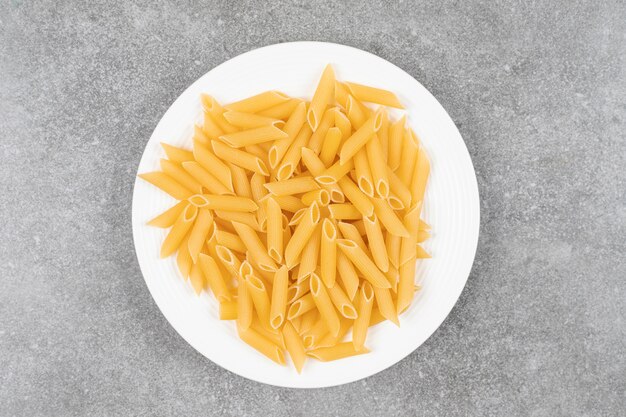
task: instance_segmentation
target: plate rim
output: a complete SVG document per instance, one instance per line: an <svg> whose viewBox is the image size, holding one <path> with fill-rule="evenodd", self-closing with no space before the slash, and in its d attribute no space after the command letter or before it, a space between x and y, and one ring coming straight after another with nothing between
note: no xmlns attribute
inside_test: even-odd
<svg viewBox="0 0 626 417"><path fill-rule="evenodd" d="M211 362L224 369L248 380L272 386L300 389L306 389L332 387L358 381L377 374L399 363L414 352L432 336L448 317L458 302L462 293L465 288L475 262L478 247L480 231L480 196L476 172L472 159L464 139L450 115L432 93L410 74L393 63L373 53L351 46L331 42L309 41L296 41L268 45L250 50L230 58L204 73L180 93L163 114L146 142L136 171L131 204L131 224L135 254L144 281L150 293L152 299L175 332L199 353ZM261 53L269 49L298 46L305 47L320 47L345 48L359 54L363 54L392 66L397 70L405 74L421 87L442 110L447 123L451 125L461 141L462 146L460 150L468 160L472 169L470 197L475 197L476 208L475 213L475 237L471 250L471 260L463 269L462 285L458 285L450 298L454 300L442 315L437 319L431 321L434 325L422 342L402 356L398 356L376 368L373 372L366 375L350 376L334 381L305 386L295 386L278 382L263 381L242 373L232 368L229 364L219 363L206 355L198 346L183 335L180 329L174 326L168 314L154 294L150 283L146 276L147 267L141 259L138 252L138 230L142 225L135 224L135 218L137 195L137 184L141 181L137 175L147 155L148 146L169 112L205 77L232 61L249 55Z"/></svg>

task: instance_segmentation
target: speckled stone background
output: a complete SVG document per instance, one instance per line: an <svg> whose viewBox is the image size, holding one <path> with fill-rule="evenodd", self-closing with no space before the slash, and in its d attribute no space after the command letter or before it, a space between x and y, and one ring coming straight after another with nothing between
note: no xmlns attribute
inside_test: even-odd
<svg viewBox="0 0 626 417"><path fill-rule="evenodd" d="M269 2L89 2L2 0L0 12L0 416L366 416L624 416L626 412L626 4L622 1L487 1ZM245 380L219 368L188 346L167 323L152 300L139 271L131 235L131 196L134 177L143 148L162 113L189 84L223 61L260 46L295 40L331 41L362 48L395 63L419 80L437 97L460 128L475 165L481 196L481 235L475 264L460 300L440 329L419 349L397 365L370 378L341 387L316 390L279 389Z"/></svg>

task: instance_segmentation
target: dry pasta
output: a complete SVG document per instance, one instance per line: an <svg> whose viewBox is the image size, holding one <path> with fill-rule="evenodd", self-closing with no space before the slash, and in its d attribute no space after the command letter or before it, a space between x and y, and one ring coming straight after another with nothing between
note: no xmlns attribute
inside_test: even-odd
<svg viewBox="0 0 626 417"><path fill-rule="evenodd" d="M419 287L415 283L416 264L431 257L423 243L432 237L431 228L421 217L431 166L426 150L404 116L393 118L387 108L404 109L396 93L377 87L336 80L332 66L326 66L310 102L271 90L223 106L207 93L200 96L205 120L193 128L191 150L161 143L166 158L160 161L161 170L138 175L179 201L148 221L149 225L167 230L158 255L164 258L174 254L177 267L196 293L210 291L219 303L219 319L236 321L237 332L243 341L278 364L285 365L287 352L298 373L305 371L307 359L330 361L367 353L368 328L385 320L399 325L399 315L409 308Z"/></svg>

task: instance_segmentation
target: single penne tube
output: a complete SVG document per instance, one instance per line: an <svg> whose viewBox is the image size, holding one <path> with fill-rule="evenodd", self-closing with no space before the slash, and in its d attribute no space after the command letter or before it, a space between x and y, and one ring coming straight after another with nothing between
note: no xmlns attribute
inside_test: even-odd
<svg viewBox="0 0 626 417"><path fill-rule="evenodd" d="M396 310L398 315L406 310L410 305L413 299L415 291L415 270L416 268L415 259L412 260L399 267L399 277L397 291Z"/></svg>
<svg viewBox="0 0 626 417"><path fill-rule="evenodd" d="M273 283L269 318L270 326L274 329L279 329L285 320L286 318L287 297L287 293L289 281L289 276L288 269L284 265L275 272Z"/></svg>
<svg viewBox="0 0 626 417"><path fill-rule="evenodd" d="M229 273L233 276L239 276L241 266L241 262L234 254L230 249L224 246L220 245L215 245L215 253L218 259Z"/></svg>
<svg viewBox="0 0 626 417"><path fill-rule="evenodd" d="M311 237L312 234L320 220L320 209L315 201L309 208L309 212L305 215L295 229L293 233L292 237L285 247L285 263L289 269L295 265L297 259L305 245L307 240Z"/></svg>
<svg viewBox="0 0 626 417"><path fill-rule="evenodd" d="M356 130L362 126L366 122L367 118L366 112L364 112L362 107L354 97L348 94L348 98L346 102L346 115L354 129Z"/></svg>
<svg viewBox="0 0 626 417"><path fill-rule="evenodd" d="M277 179L281 180L285 180L292 176L298 166L301 159L301 150L306 144L311 134L310 127L306 123L300 131L290 146L283 159L277 167L276 174Z"/></svg>
<svg viewBox="0 0 626 417"><path fill-rule="evenodd" d="M290 100L290 97L278 91L267 91L229 104L224 107L230 111L234 111L250 113L256 113L272 107Z"/></svg>
<svg viewBox="0 0 626 417"><path fill-rule="evenodd" d="M260 174L255 172L250 179L250 185L252 197L257 203L259 207L256 214L258 223L261 230L266 230L267 225L266 224L267 217L266 208L267 203L263 201L264 197L268 194L267 189L263 186L266 182L266 177Z"/></svg>
<svg viewBox="0 0 626 417"><path fill-rule="evenodd" d="M326 347L322 347L307 351L307 355L321 361L325 362L332 361L349 357L362 354L369 353L369 349L363 346L360 350L356 350L352 342L342 342L344 343L339 343L333 346Z"/></svg>
<svg viewBox="0 0 626 417"><path fill-rule="evenodd" d="M418 153L413 175L411 181L411 196L413 204L423 201L426 185L430 171L430 163L428 159L424 148L420 146Z"/></svg>
<svg viewBox="0 0 626 417"><path fill-rule="evenodd" d="M202 193L202 185L196 181L196 179L190 175L182 166L166 159L160 159L160 165L163 172L171 177L180 184L184 187L196 193Z"/></svg>
<svg viewBox="0 0 626 417"><path fill-rule="evenodd" d="M297 177L286 180L267 183L263 185L272 195L281 196L300 194L319 189L320 187L316 181L310 176L300 176L302 177Z"/></svg>
<svg viewBox="0 0 626 417"><path fill-rule="evenodd" d="M337 240L337 245L356 268L360 271L364 278L368 280L374 287L386 288L390 288L390 285L384 275L367 255L355 242L344 239Z"/></svg>
<svg viewBox="0 0 626 417"><path fill-rule="evenodd" d="M404 109L404 107L393 92L387 90L350 82L345 82L346 85L352 95L356 98L361 101L374 103L397 108Z"/></svg>
<svg viewBox="0 0 626 417"><path fill-rule="evenodd" d="M256 114L233 111L226 111L224 114L224 118L232 125L241 129L245 129L246 130L260 127L273 126L280 128L280 127L284 126L284 122L280 119L263 116Z"/></svg>
<svg viewBox="0 0 626 417"><path fill-rule="evenodd" d="M387 165L387 171L389 183L390 191L391 193L399 198L405 207L409 207L411 204L411 192L409 188L405 185L391 168Z"/></svg>
<svg viewBox="0 0 626 417"><path fill-rule="evenodd" d="M354 300L355 296L357 292L359 283L359 279L356 271L353 265L347 257L340 251L338 251L337 256L337 267L340 281L345 289L346 294L350 300Z"/></svg>
<svg viewBox="0 0 626 417"><path fill-rule="evenodd" d="M213 220L213 216L209 210L203 209L199 209L193 226L190 232L188 242L188 249L194 263L198 261L198 256L202 248L211 229L214 225Z"/></svg>
<svg viewBox="0 0 626 417"><path fill-rule="evenodd" d="M396 172L401 181L409 187L413 174L418 152L418 145L413 139L410 129L406 128L403 135L402 146L402 155L399 166Z"/></svg>
<svg viewBox="0 0 626 417"><path fill-rule="evenodd" d="M179 271L185 280L189 277L190 272L193 261L189 253L188 246L189 235L188 233L181 243L177 252L176 257L176 261Z"/></svg>
<svg viewBox="0 0 626 417"><path fill-rule="evenodd" d="M243 329L248 329L251 324L253 316L253 303L248 288L246 284L242 282L238 285L237 308L237 327Z"/></svg>
<svg viewBox="0 0 626 417"><path fill-rule="evenodd" d="M364 282L358 294L358 315L353 326L353 343L355 350L359 350L364 346L370 322L371 314L374 302L374 291L372 287L368 282Z"/></svg>
<svg viewBox="0 0 626 417"><path fill-rule="evenodd" d="M351 301L346 294L337 283L331 287L327 288L328 293L331 300L334 305L339 313L344 317L348 319L353 320L357 318L357 312L354 306Z"/></svg>
<svg viewBox="0 0 626 417"><path fill-rule="evenodd" d="M337 250L336 246L337 238L337 230L335 225L330 219L324 219L321 229L320 265L321 278L325 286L329 288L334 286L336 277L336 264Z"/></svg>
<svg viewBox="0 0 626 417"><path fill-rule="evenodd" d="M355 154L353 159L355 168L356 180L358 187L363 193L369 197L373 197L375 192L374 185L369 164L365 147L364 147Z"/></svg>
<svg viewBox="0 0 626 417"><path fill-rule="evenodd" d="M237 301L224 301L220 302L219 311L219 316L220 320L237 320L238 316L238 305Z"/></svg>
<svg viewBox="0 0 626 417"><path fill-rule="evenodd" d="M245 329L239 326L237 328L239 337L246 343L268 358L281 365L285 365L286 364L283 351L278 345L272 342L254 330L250 328Z"/></svg>
<svg viewBox="0 0 626 417"><path fill-rule="evenodd" d="M341 189L348 200L360 211L363 216L367 216L371 215L374 211L374 206L370 198L358 187L347 177L343 177L339 179L338 184Z"/></svg>
<svg viewBox="0 0 626 417"><path fill-rule="evenodd" d="M288 287L287 296L287 302L290 306L294 301L298 299L310 291L308 280L308 276L303 280L292 284Z"/></svg>
<svg viewBox="0 0 626 417"><path fill-rule="evenodd" d="M272 198L278 203L282 210L294 213L302 209L308 208L302 203L301 199L297 197L292 195L282 196L274 196L273 194ZM266 197L262 200L264 200L270 197Z"/></svg>
<svg viewBox="0 0 626 417"><path fill-rule="evenodd" d="M374 135L380 128L382 121L382 111L379 110L371 116L365 123L344 142L339 153L340 157L340 161L343 165L354 156Z"/></svg>
<svg viewBox="0 0 626 417"><path fill-rule="evenodd" d="M362 215L355 206L349 203L344 203L342 204L332 204L328 205L328 208L331 218L337 220L357 220L362 218Z"/></svg>
<svg viewBox="0 0 626 417"><path fill-rule="evenodd" d="M247 249L240 237L237 234L222 230L216 230L215 235L216 243L220 245L224 246L234 251L241 253L245 253Z"/></svg>
<svg viewBox="0 0 626 417"><path fill-rule="evenodd" d="M303 101L300 99L292 98L288 100L276 105L263 110L256 113L260 116L273 118L283 120L285 120L293 113L294 109Z"/></svg>
<svg viewBox="0 0 626 417"><path fill-rule="evenodd" d="M289 220L285 214L282 214L283 235L283 249L286 242L290 240L292 235L291 228L288 223L289 223ZM284 255L283 253L283 257L284 259Z"/></svg>
<svg viewBox="0 0 626 417"><path fill-rule="evenodd" d="M197 207L192 205L188 205L178 218L168 233L162 244L160 252L160 257L165 258L173 254L179 247L185 237L193 225L198 211Z"/></svg>
<svg viewBox="0 0 626 417"><path fill-rule="evenodd" d="M180 163L191 160L194 160L193 152L162 142L161 141L161 145L168 159L174 162Z"/></svg>
<svg viewBox="0 0 626 417"><path fill-rule="evenodd" d="M329 63L325 68L312 99L307 114L307 120L313 132L317 129L322 117L322 115L327 106L332 103L332 99L334 98L335 76L332 66Z"/></svg>
<svg viewBox="0 0 626 417"><path fill-rule="evenodd" d="M395 268L399 268L400 264L399 259L400 261L400 253L401 243L402 237L394 235L387 231L385 238L385 243L389 260L389 261Z"/></svg>
<svg viewBox="0 0 626 417"><path fill-rule="evenodd" d="M260 143L272 141L287 137L287 134L277 127L273 125L269 125L232 133L220 136L219 139L231 146L237 148Z"/></svg>
<svg viewBox="0 0 626 417"><path fill-rule="evenodd" d="M315 227L314 231L306 243L302 251L297 276L297 281L300 282L306 279L314 272L318 265L321 242L321 227L318 223Z"/></svg>
<svg viewBox="0 0 626 417"><path fill-rule="evenodd" d="M392 171L396 171L400 165L403 136L403 133L405 129L406 120L406 116L404 116L397 121L391 124L389 128L388 147L388 164Z"/></svg>
<svg viewBox="0 0 626 417"><path fill-rule="evenodd" d="M389 196L390 188L390 184L388 176L388 168L383 156L383 152L378 135L374 135L373 140L368 141L365 147L367 156L368 164L372 177L376 194L383 198L387 198Z"/></svg>
<svg viewBox="0 0 626 417"><path fill-rule="evenodd" d="M405 227L389 205L387 201L379 198L374 198L370 200L374 207L374 211L385 229L391 233L398 236L405 237L409 234Z"/></svg>
<svg viewBox="0 0 626 417"><path fill-rule="evenodd" d="M303 341L299 334L290 322L286 322L282 330L283 337L285 342L286 348L294 364L298 373L301 373L307 357Z"/></svg>
<svg viewBox="0 0 626 417"><path fill-rule="evenodd" d="M290 306L288 310L287 317L290 320L292 320L317 307L314 301L313 296L310 292L308 292L293 302Z"/></svg>
<svg viewBox="0 0 626 417"><path fill-rule="evenodd" d="M203 194L199 195L195 195L190 198L190 202L196 206L208 209L231 211L252 212L258 209L257 204L252 200L246 197L232 196L208 194Z"/></svg>
<svg viewBox="0 0 626 417"><path fill-rule="evenodd" d="M335 309L329 296L326 288L320 279L314 272L309 280L310 288L310 293L322 319L325 321L331 335L337 336L340 329L340 320L336 310Z"/></svg>
<svg viewBox="0 0 626 417"><path fill-rule="evenodd" d="M283 129L285 136L276 139L269 149L268 156L269 162L272 169L276 168L285 155L306 121L306 105L304 102L300 102L289 117Z"/></svg>
<svg viewBox="0 0 626 417"><path fill-rule="evenodd" d="M392 290L394 294L397 294L398 285L399 281L399 272L397 268L391 264L390 264L387 272L385 272L385 276L386 276L391 286L391 290Z"/></svg>
<svg viewBox="0 0 626 417"><path fill-rule="evenodd" d="M277 266L273 259L269 255L267 249L259 237L258 233L252 228L242 223L233 222L233 226L244 244L252 256L259 265L262 270L272 272L276 270Z"/></svg>
<svg viewBox="0 0 626 417"><path fill-rule="evenodd" d="M350 121L347 117L338 107L333 108L335 118L334 125L340 130L341 134L341 140L343 141L347 139L351 134L352 130L352 126ZM335 153L336 155L337 151L336 149Z"/></svg>
<svg viewBox="0 0 626 417"><path fill-rule="evenodd" d="M257 218L253 213L248 212L244 212L224 210L214 210L215 216L226 221L230 222L234 221L245 224L251 227L257 231L262 231L258 223Z"/></svg>
<svg viewBox="0 0 626 417"><path fill-rule="evenodd" d="M189 276L189 280L195 293L198 295L204 290L205 284L205 278L198 264L192 264Z"/></svg>
<svg viewBox="0 0 626 417"><path fill-rule="evenodd" d="M415 258L417 241L417 236L419 229L419 217L421 209L421 204L417 204L407 211L403 219L405 228L408 232L406 236L402 237L399 256L399 265L403 265L405 263L410 261Z"/></svg>
<svg viewBox="0 0 626 417"><path fill-rule="evenodd" d="M379 141L382 154L382 159L387 166L388 154L389 136L388 138L389 130L389 120L387 111L383 110L381 126L377 134Z"/></svg>
<svg viewBox="0 0 626 417"><path fill-rule="evenodd" d="M250 182L244 169L240 167L230 163L227 164L232 174L233 184L235 195L243 197L250 198L254 197L252 195Z"/></svg>
<svg viewBox="0 0 626 417"><path fill-rule="evenodd" d="M346 85L343 83L339 81L335 81L335 86L334 97L336 102L344 108L346 107L349 94L350 94L348 89Z"/></svg>
<svg viewBox="0 0 626 417"><path fill-rule="evenodd" d="M274 198L270 196L265 200L267 215L267 248L269 256L277 263L281 263L283 258L284 240L283 217L281 209L279 205Z"/></svg>
<svg viewBox="0 0 626 417"><path fill-rule="evenodd" d="M363 235L356 226L352 223L342 222L338 222L338 228L343 238L350 240L357 244L369 257L370 255L369 250L367 245L363 239Z"/></svg>
<svg viewBox="0 0 626 417"><path fill-rule="evenodd" d="M222 276L221 272L215 260L208 255L201 253L199 255L198 262L207 282L209 286L220 303L231 300L231 296L225 281L226 277Z"/></svg>
<svg viewBox="0 0 626 417"><path fill-rule="evenodd" d="M179 216L189 203L189 202L184 199L152 219L147 223L148 225L161 228L167 228L171 227Z"/></svg>
<svg viewBox="0 0 626 417"><path fill-rule="evenodd" d="M387 272L389 268L389 260L381 227L375 214L363 218L363 222L365 226L365 229L372 257L375 263L382 272Z"/></svg>
<svg viewBox="0 0 626 417"><path fill-rule="evenodd" d="M306 146L317 154L319 154L321 150L323 142L325 138L327 131L333 126L334 122L335 113L332 108L325 111L319 124L316 130L312 134Z"/></svg>
<svg viewBox="0 0 626 417"><path fill-rule="evenodd" d="M319 157L325 166L329 166L333 163L336 156L341 143L342 136L340 128L335 127L330 127L325 136L324 142L323 142Z"/></svg>
<svg viewBox="0 0 626 417"><path fill-rule="evenodd" d="M247 152L238 149L232 148L225 144L217 141L211 141L214 152L217 156L225 161L229 162L253 172L257 172L262 175L266 176L269 175L269 171L262 159Z"/></svg>
<svg viewBox="0 0 626 417"><path fill-rule="evenodd" d="M154 185L160 189L178 200L184 200L193 195L193 192L180 184L168 175L162 172L158 172L150 172L137 175L144 180Z"/></svg>
<svg viewBox="0 0 626 417"><path fill-rule="evenodd" d="M399 326L398 316L396 308L393 302L389 288L373 287L376 303L381 314L387 319Z"/></svg>
<svg viewBox="0 0 626 417"><path fill-rule="evenodd" d="M307 148L301 148L301 155L302 161L311 174L316 177L316 182L318 177L326 170L326 168L317 155L311 150ZM330 193L331 202L343 203L345 201L345 197L338 185L334 183L326 184L319 183Z"/></svg>
<svg viewBox="0 0 626 417"><path fill-rule="evenodd" d="M248 287L249 292L253 302L254 308L263 327L270 328L269 318L270 310L270 301L266 286L262 280L254 275L250 274L245 277L245 283Z"/></svg>
<svg viewBox="0 0 626 417"><path fill-rule="evenodd" d="M183 168L204 187L211 193L222 195L230 195L234 194L233 191L224 186L219 180L197 162L193 161L183 162Z"/></svg>
<svg viewBox="0 0 626 417"><path fill-rule="evenodd" d="M311 205L313 201L317 202L320 207L324 207L329 205L330 201L330 193L326 190L322 188L307 192L303 195L301 199L303 203L307 206Z"/></svg>
<svg viewBox="0 0 626 417"><path fill-rule="evenodd" d="M231 191L234 191L232 179L232 174L226 163L216 156L210 149L210 143L206 144L206 146L195 143L194 146L193 153L195 160L224 186Z"/></svg>

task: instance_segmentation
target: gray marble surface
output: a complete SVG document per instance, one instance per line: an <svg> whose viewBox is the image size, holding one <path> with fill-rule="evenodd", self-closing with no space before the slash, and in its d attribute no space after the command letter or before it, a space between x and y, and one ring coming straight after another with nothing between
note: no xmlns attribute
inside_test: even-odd
<svg viewBox="0 0 626 417"><path fill-rule="evenodd" d="M269 2L88 2L5 0L0 2L0 242L0 416L190 416L197 415L252 416L450 416L454 415L615 416L626 414L626 4L622 1L487 1ZM362 48L393 62L422 82L440 101L457 124L473 158L481 194L481 234L475 265L459 302L438 331L412 355L387 370L365 380L335 388L315 390L282 389L254 383L223 370L197 353L172 329L153 302L141 276L132 245L130 207L134 176L143 148L163 112L188 85L219 63L256 47L293 40L331 41Z"/></svg>

